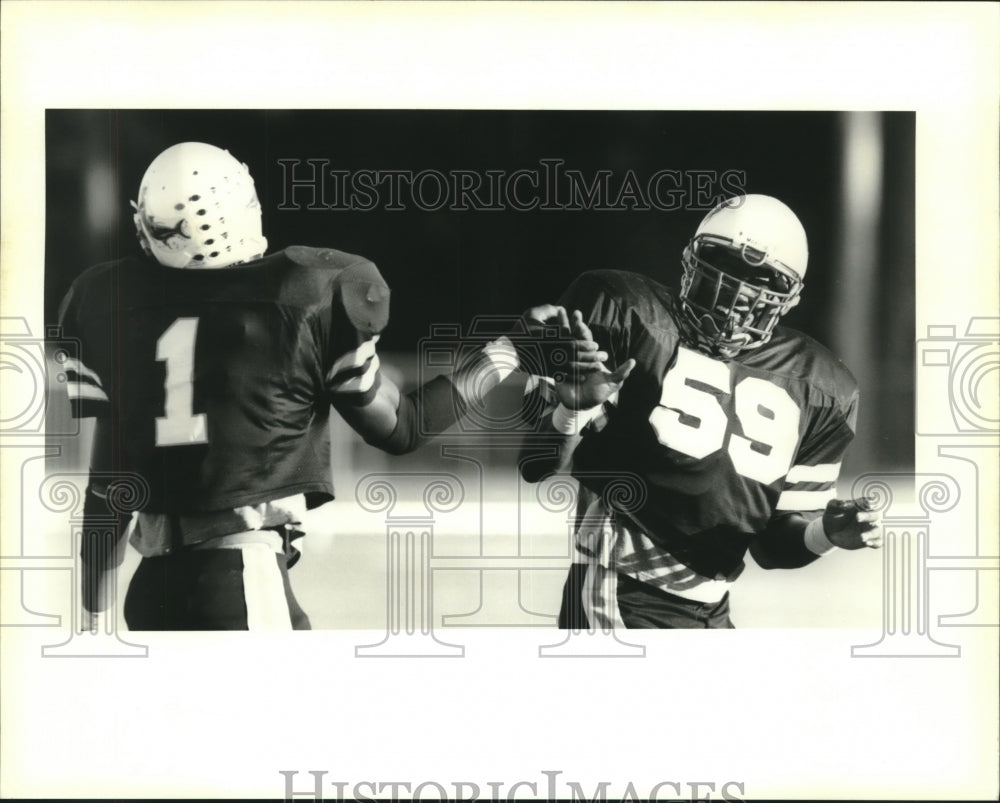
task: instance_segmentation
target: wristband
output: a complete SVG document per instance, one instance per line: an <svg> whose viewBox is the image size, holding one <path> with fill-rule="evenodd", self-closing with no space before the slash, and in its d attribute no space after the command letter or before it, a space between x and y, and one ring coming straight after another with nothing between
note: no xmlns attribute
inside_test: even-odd
<svg viewBox="0 0 1000 803"><path fill-rule="evenodd" d="M519 358L515 346L508 337L502 336L496 340L489 342L483 347L482 352L493 366L497 373L498 383L504 381L519 365Z"/></svg>
<svg viewBox="0 0 1000 803"><path fill-rule="evenodd" d="M558 432L565 435L578 435L586 425L597 416L601 409L601 404L585 410L571 410L560 403L555 409L552 414L551 420L553 428Z"/></svg>
<svg viewBox="0 0 1000 803"><path fill-rule="evenodd" d="M817 555L821 556L826 554L836 548L836 545L830 542L823 527L822 517L818 517L809 523L805 529L804 538L804 542L807 549Z"/></svg>

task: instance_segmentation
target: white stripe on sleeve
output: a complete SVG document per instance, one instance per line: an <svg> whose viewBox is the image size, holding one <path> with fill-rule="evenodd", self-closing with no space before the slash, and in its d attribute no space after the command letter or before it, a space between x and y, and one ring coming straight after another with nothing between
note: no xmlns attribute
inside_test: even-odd
<svg viewBox="0 0 1000 803"><path fill-rule="evenodd" d="M804 482L834 482L838 479L841 463L832 463L834 464L802 465L794 466L785 477L785 483L790 484Z"/></svg>
<svg viewBox="0 0 1000 803"><path fill-rule="evenodd" d="M364 392L371 388L378 374L380 363L378 356L374 355L365 371L361 375L353 377L342 382L330 385L330 391L334 393L353 393Z"/></svg>
<svg viewBox="0 0 1000 803"><path fill-rule="evenodd" d="M99 376L96 372L89 368L78 359L71 357L67 357L64 363L64 367L68 370L76 372L78 375L92 379L98 385L102 384Z"/></svg>
<svg viewBox="0 0 1000 803"><path fill-rule="evenodd" d="M71 380L67 380L66 385L68 397L72 400L77 400L88 399L102 401L108 401L107 395L101 388L89 383L84 383Z"/></svg>
<svg viewBox="0 0 1000 803"><path fill-rule="evenodd" d="M367 360L375 355L376 351L376 344L379 339L380 335L375 335L370 339L361 344L357 349L347 352L335 361L327 376L328 381L334 380L338 374L346 370L363 366Z"/></svg>
<svg viewBox="0 0 1000 803"><path fill-rule="evenodd" d="M826 490L812 491L784 491L780 496L776 506L778 510L803 511L823 510L828 502L836 497L836 489L832 487Z"/></svg>

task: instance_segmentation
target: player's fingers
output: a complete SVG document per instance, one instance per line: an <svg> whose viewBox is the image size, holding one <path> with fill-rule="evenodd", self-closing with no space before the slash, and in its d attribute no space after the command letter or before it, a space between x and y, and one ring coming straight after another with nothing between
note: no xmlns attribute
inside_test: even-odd
<svg viewBox="0 0 1000 803"><path fill-rule="evenodd" d="M571 377L580 382L584 381L590 376L594 374L608 374L609 372L607 368L603 362L586 363L574 362L569 365L566 370Z"/></svg>
<svg viewBox="0 0 1000 803"><path fill-rule="evenodd" d="M557 315L560 327L569 330L570 328L570 324L567 312L563 306L557 306Z"/></svg>
<svg viewBox="0 0 1000 803"><path fill-rule="evenodd" d="M579 310L574 310L572 318L572 332L575 337L589 341L593 341L594 337L589 327L584 320L582 314Z"/></svg>
<svg viewBox="0 0 1000 803"><path fill-rule="evenodd" d="M607 361L609 356L607 352L599 350L591 351L578 351L574 356L573 362L589 367L596 367L596 365Z"/></svg>
<svg viewBox="0 0 1000 803"><path fill-rule="evenodd" d="M629 359L613 372L609 378L610 381L617 382L624 382L636 365L636 361L633 359Z"/></svg>
<svg viewBox="0 0 1000 803"><path fill-rule="evenodd" d="M561 320L565 320L565 309L561 307L551 304L544 304L532 307L525 313L525 317L542 322L548 321L559 316L561 310L562 316Z"/></svg>
<svg viewBox="0 0 1000 803"><path fill-rule="evenodd" d="M883 537L881 533L863 539L865 546L870 548L877 549L882 547L883 543Z"/></svg>
<svg viewBox="0 0 1000 803"><path fill-rule="evenodd" d="M84 633L88 632L96 635L98 628L98 615L82 607L81 612L80 632Z"/></svg>
<svg viewBox="0 0 1000 803"><path fill-rule="evenodd" d="M863 531L873 530L881 525L881 516L876 512L861 512L857 514L857 521Z"/></svg>

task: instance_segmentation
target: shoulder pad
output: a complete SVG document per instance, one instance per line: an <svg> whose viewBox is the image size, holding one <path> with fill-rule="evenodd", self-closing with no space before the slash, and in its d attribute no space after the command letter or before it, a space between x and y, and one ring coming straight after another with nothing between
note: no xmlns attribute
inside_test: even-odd
<svg viewBox="0 0 1000 803"><path fill-rule="evenodd" d="M605 269L598 269L584 272L578 275L571 285L578 294L594 297L603 295L611 298L624 309L644 305L648 306L656 297L669 292L666 287L655 280L643 274L629 271Z"/></svg>
<svg viewBox="0 0 1000 803"><path fill-rule="evenodd" d="M376 334L382 331L388 323L389 313L390 289L373 263L365 260L346 267L339 278L344 308L353 326L360 332L366 334Z"/></svg>
<svg viewBox="0 0 1000 803"><path fill-rule="evenodd" d="M810 336L799 331L779 324L775 329L775 334L780 336L785 345L795 356L797 362L795 373L811 382L824 393L835 399L844 407L853 404L858 393L858 382L845 363L826 347Z"/></svg>
<svg viewBox="0 0 1000 803"><path fill-rule="evenodd" d="M295 245L287 247L284 251L285 255L293 262L304 267L326 269L343 269L353 264L364 260L364 258L334 249Z"/></svg>
<svg viewBox="0 0 1000 803"><path fill-rule="evenodd" d="M74 279L66 296L67 301L71 295L79 300L85 298L88 304L105 302L110 304L112 298L118 298L121 281L144 275L143 271L149 269L150 265L160 266L151 259L128 256L115 260L97 264L86 269Z"/></svg>
<svg viewBox="0 0 1000 803"><path fill-rule="evenodd" d="M314 247L295 245L284 249L285 255L294 263L307 268L335 271L334 286L339 289L344 308L352 325L362 334L376 334L382 331L388 322L389 310L389 288L374 264L363 257L330 248Z"/></svg>

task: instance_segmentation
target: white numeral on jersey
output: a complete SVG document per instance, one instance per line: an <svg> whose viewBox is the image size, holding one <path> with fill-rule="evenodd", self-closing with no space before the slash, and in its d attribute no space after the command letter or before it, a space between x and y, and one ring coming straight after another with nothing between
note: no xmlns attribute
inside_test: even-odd
<svg viewBox="0 0 1000 803"><path fill-rule="evenodd" d="M156 419L155 446L207 443L206 418L204 414L193 414L193 384L195 344L199 318L177 318L157 341L156 359L166 363L164 416Z"/></svg>
<svg viewBox="0 0 1000 803"><path fill-rule="evenodd" d="M723 447L728 423L726 413L717 396L706 388L712 388L728 395L730 391L731 371L728 365L682 347L678 351L676 364L664 375L660 403L650 414L650 421L663 445L695 458L703 458ZM740 381L733 390L735 411L746 437L733 433L728 443L728 451L737 473L767 485L785 475L791 466L798 439L800 409L786 390L764 379L749 376Z"/></svg>
<svg viewBox="0 0 1000 803"><path fill-rule="evenodd" d="M734 393L735 411L746 437L733 433L730 439L729 454L738 473L765 484L773 482L786 474L791 466L797 445L800 410L786 390L766 380L748 376L737 384ZM754 442L770 448L766 455L751 448Z"/></svg>
<svg viewBox="0 0 1000 803"><path fill-rule="evenodd" d="M729 394L731 372L726 364L707 358L695 352L680 347L675 366L664 375L660 404L651 414L650 419L661 443L692 457L702 458L722 448L727 426L727 415L712 393L686 384L691 379ZM688 420L682 420L682 413Z"/></svg>

